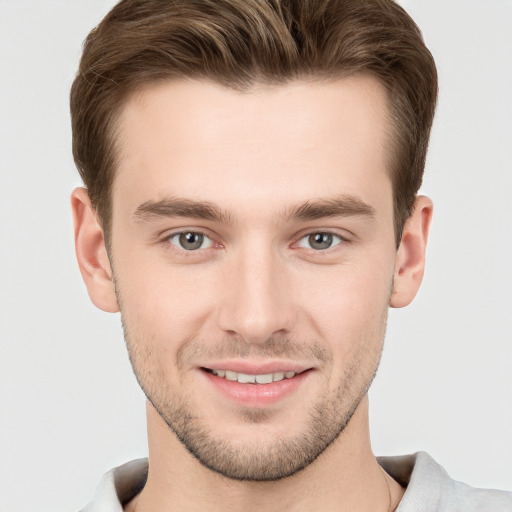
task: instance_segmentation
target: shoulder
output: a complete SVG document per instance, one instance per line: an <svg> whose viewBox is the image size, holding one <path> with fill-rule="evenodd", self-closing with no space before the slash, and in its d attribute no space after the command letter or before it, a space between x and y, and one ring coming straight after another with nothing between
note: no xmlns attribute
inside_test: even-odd
<svg viewBox="0 0 512 512"><path fill-rule="evenodd" d="M399 457L382 457L378 459L382 467L394 478L406 488L406 492L396 512L512 512L512 492L488 489L475 488L452 479L441 465L440 465L425 452L419 452L415 454Z"/></svg>

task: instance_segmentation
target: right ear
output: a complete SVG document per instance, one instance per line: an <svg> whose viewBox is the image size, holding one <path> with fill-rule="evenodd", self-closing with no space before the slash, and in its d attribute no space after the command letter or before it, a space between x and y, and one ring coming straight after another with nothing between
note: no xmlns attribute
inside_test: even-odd
<svg viewBox="0 0 512 512"><path fill-rule="evenodd" d="M103 229L97 217L96 212L92 205L86 188L80 187L74 190L71 196L71 201L74 223L75 250L81 274L87 288L90 299L98 308L107 312L118 312L119 308L115 291L111 268L105 244Z"/></svg>

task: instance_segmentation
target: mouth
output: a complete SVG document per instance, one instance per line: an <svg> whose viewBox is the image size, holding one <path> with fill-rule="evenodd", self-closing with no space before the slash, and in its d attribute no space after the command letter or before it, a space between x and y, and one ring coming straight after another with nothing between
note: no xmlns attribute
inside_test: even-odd
<svg viewBox="0 0 512 512"><path fill-rule="evenodd" d="M202 373L213 388L229 400L246 407L266 407L277 403L287 397L292 396L314 371L314 368L280 368L275 365L271 368L260 367L256 368L247 367L242 368L235 364L226 367L219 363L215 368L201 367Z"/></svg>

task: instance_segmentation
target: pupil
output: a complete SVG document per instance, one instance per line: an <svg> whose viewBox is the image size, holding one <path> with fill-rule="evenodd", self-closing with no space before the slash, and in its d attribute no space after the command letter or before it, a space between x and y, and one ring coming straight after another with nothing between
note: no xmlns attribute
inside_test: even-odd
<svg viewBox="0 0 512 512"><path fill-rule="evenodd" d="M309 236L309 242L312 248L320 250L324 249L328 249L332 244L332 235L328 233L318 233Z"/></svg>
<svg viewBox="0 0 512 512"><path fill-rule="evenodd" d="M188 250L192 250L200 248L203 242L204 236L199 233L187 232L189 233L181 233L179 240L180 244L183 248Z"/></svg>

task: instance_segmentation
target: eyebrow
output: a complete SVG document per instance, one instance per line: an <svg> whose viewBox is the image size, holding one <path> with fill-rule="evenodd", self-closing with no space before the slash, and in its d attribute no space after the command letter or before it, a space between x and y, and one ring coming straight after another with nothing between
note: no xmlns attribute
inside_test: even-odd
<svg viewBox="0 0 512 512"><path fill-rule="evenodd" d="M148 201L138 206L133 215L135 221L148 221L154 218L163 217L163 218L184 217L206 220L223 223L230 223L232 220L232 215L227 211L223 211L214 204L207 201L200 201L183 198L170 197L157 201Z"/></svg>
<svg viewBox="0 0 512 512"><path fill-rule="evenodd" d="M329 217L338 217L361 216L373 218L376 213L374 208L356 196L348 195L343 195L332 198L311 200L285 211L284 217L288 220L309 221Z"/></svg>
<svg viewBox="0 0 512 512"><path fill-rule="evenodd" d="M136 222L143 222L158 218L184 217L229 224L234 222L234 215L228 210L223 210L213 203L206 201L200 201L184 198L171 197L156 201L150 200L138 206L133 215ZM310 200L282 211L281 216L286 222L314 220L329 217L338 217L361 216L373 218L376 212L374 208L356 196L344 195L331 198Z"/></svg>

